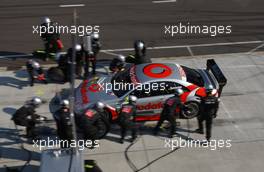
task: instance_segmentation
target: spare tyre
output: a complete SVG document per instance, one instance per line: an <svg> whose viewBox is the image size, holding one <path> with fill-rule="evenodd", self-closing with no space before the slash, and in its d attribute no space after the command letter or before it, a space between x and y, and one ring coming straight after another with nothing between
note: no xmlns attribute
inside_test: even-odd
<svg viewBox="0 0 264 172"><path fill-rule="evenodd" d="M56 82L64 82L65 80L65 76L63 72L60 68L56 67L52 67L47 71L47 75L50 80Z"/></svg>

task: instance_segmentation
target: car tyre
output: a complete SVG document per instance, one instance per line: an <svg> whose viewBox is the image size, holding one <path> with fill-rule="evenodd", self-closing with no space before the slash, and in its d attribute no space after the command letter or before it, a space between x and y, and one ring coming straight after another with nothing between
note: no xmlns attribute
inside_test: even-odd
<svg viewBox="0 0 264 172"><path fill-rule="evenodd" d="M191 119L197 116L198 116L200 108L199 109L199 104L196 102L189 102L185 104L187 108L187 110L183 110L181 114L182 114L183 117L187 119Z"/></svg>
<svg viewBox="0 0 264 172"><path fill-rule="evenodd" d="M110 124L108 120L103 116L100 117L102 118L100 118L96 121L94 125L95 125L97 129L96 138L97 139L101 139L109 132L110 128Z"/></svg>

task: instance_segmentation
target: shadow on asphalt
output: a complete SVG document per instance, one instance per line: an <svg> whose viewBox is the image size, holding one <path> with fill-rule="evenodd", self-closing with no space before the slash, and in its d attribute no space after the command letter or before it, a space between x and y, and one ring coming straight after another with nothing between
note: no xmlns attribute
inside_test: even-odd
<svg viewBox="0 0 264 172"><path fill-rule="evenodd" d="M4 113L11 115L9 116L13 116L13 115L16 111L18 109L11 107L5 107L1 110L3 110L3 112L6 112Z"/></svg>
<svg viewBox="0 0 264 172"><path fill-rule="evenodd" d="M21 171L19 170L23 167L21 166L11 166L13 167L8 166L6 167L0 168L0 172L16 172ZM32 171L36 172L39 171L39 166L33 165L27 165L24 170L25 171Z"/></svg>
<svg viewBox="0 0 264 172"><path fill-rule="evenodd" d="M120 135L120 129L118 125L117 124L113 124L111 130L108 132L112 135L106 135L103 139L118 143L119 143ZM195 133L195 131L194 130L190 130L182 128L176 128L176 129L175 137L177 137L181 138L185 140L193 140L189 135L189 133ZM143 123L138 123L138 135L149 135L154 136L153 133L153 131L154 127L146 126L145 127ZM161 129L158 135L154 137L164 138L168 138L169 130L170 129L166 127L166 128ZM131 137L130 130L128 130L126 138L130 138ZM176 132L184 132L187 134L180 134ZM127 141L130 139L126 139L124 139Z"/></svg>
<svg viewBox="0 0 264 172"><path fill-rule="evenodd" d="M22 88L28 86L28 81L25 81L17 79L12 77L4 76L0 76L0 86L13 87L11 88L24 89Z"/></svg>

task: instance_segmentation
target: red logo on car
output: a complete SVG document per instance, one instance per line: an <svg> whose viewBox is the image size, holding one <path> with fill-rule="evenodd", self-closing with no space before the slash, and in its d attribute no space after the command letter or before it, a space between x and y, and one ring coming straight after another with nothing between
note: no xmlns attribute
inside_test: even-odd
<svg viewBox="0 0 264 172"><path fill-rule="evenodd" d="M145 105L137 105L137 110L146 110L155 109L159 109L163 108L163 103L161 102L157 103L153 104L155 103L149 103Z"/></svg>

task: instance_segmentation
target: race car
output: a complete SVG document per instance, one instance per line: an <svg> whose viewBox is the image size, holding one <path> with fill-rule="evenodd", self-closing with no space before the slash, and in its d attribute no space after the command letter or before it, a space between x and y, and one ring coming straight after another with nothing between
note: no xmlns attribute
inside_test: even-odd
<svg viewBox="0 0 264 172"><path fill-rule="evenodd" d="M207 65L206 69L194 69L181 65L173 63L149 63L137 65L131 65L122 71L111 75L102 76L88 80L86 80L76 89L75 110L75 114L84 114L87 108L99 101L103 102L106 106L105 110L107 115L106 117L110 123L118 118L118 110L123 102L126 102L129 95L134 95L138 98L137 103L137 110L136 121L155 121L159 119L165 100L174 95L175 89L178 88L182 88L184 92L180 97L182 101L187 107L188 111L182 111L180 118L193 118L198 115L200 102L202 97L206 96L205 89L212 86L215 90L214 96L220 97L223 88L226 84L227 80L217 64L213 59L207 60Z"/></svg>

